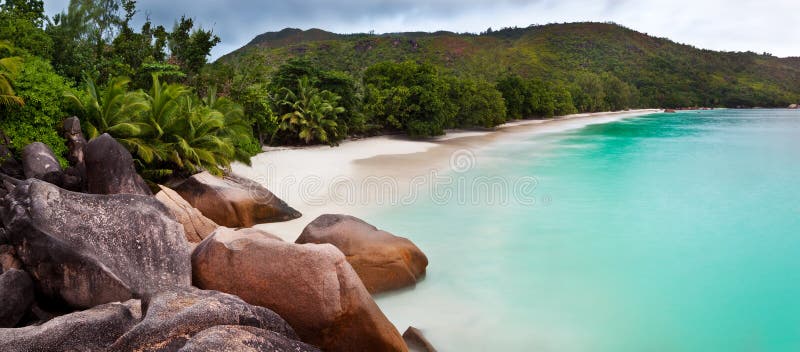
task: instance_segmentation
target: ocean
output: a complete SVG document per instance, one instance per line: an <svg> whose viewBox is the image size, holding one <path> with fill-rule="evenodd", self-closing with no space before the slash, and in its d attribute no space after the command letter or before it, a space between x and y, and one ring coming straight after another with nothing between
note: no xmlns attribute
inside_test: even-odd
<svg viewBox="0 0 800 352"><path fill-rule="evenodd" d="M561 132L518 135L454 156L449 182L421 193L413 204L384 207L364 220L412 240L429 256L428 276L413 289L380 296L376 302L402 332L409 324L421 329L440 351L727 351L800 351L800 110L712 110L648 115Z"/></svg>

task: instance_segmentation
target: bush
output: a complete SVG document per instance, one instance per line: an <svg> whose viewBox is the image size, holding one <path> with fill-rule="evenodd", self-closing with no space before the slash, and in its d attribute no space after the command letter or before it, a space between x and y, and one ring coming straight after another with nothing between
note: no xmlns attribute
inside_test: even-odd
<svg viewBox="0 0 800 352"><path fill-rule="evenodd" d="M63 157L66 152L65 140L58 133L62 120L69 115L64 109L64 101L63 92L73 90L64 78L57 75L48 62L41 58L25 55L19 72L11 77L14 83L16 94L24 100L25 104L21 106L11 106L3 108L0 127L10 139L12 148L18 152L26 145L37 141L47 144L60 159L62 164L67 165Z"/></svg>

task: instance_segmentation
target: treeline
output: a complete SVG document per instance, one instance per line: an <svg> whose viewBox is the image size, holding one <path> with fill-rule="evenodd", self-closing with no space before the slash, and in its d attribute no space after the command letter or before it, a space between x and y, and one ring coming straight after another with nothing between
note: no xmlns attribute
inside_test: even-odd
<svg viewBox="0 0 800 352"><path fill-rule="evenodd" d="M588 88L597 75L602 83L618 79L628 87L620 97L609 96L604 104L614 106L613 100L627 99L640 106L670 108L699 106L716 107L784 107L800 101L800 65L796 60L749 52L739 53L704 50L647 35L612 23L566 23L487 31L478 36L443 32L431 33L397 33L374 36L342 36L320 31L284 31L262 35L258 42L223 57L218 64L234 65L255 56L271 64L280 64L290 57L303 57L325 68L349 72L359 78L367 67L386 61L401 62L412 61L431 65L456 75L496 83L510 74L542 82L558 91L562 85L570 90L578 110L596 110L604 107L584 108L596 102L581 100L574 88L577 83ZM612 95L619 90L605 87L605 95Z"/></svg>
<svg viewBox="0 0 800 352"><path fill-rule="evenodd" d="M211 49L221 40L211 32L195 26L191 18L181 17L170 29L152 23L148 18L138 31L130 26L137 11L134 0L71 0L67 9L51 18L46 17L42 0L5 0L0 7L0 127L8 140L6 147L17 154L30 142L40 141L49 145L62 160L66 149L59 131L61 120L70 115L79 116L88 139L107 132L132 152L139 172L152 181L159 182L174 176L184 177L204 169L219 175L234 161L250 162L248 158L261 150L252 132L253 121L247 118L244 108L227 97L219 96L202 73Z"/></svg>
<svg viewBox="0 0 800 352"><path fill-rule="evenodd" d="M309 60L296 58L288 60L272 71L268 66L248 62L239 66L216 66L213 76L220 80L217 84L226 87L226 94L242 104L255 123L256 134L263 144L297 144L324 143L335 145L347 136L363 136L388 133L404 133L413 137L430 137L444 134L446 129L492 128L513 119L532 118L547 118L575 113L626 109L638 106L637 90L610 74L598 75L586 72L577 73L571 82L528 79L512 73L495 82L459 76L432 65L410 61L400 62L381 62L367 67L358 78L344 71L326 70Z"/></svg>

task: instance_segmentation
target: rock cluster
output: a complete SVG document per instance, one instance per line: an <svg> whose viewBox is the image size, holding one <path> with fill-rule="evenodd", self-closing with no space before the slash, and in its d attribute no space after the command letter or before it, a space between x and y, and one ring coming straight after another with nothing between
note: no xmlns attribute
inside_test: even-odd
<svg viewBox="0 0 800 352"><path fill-rule="evenodd" d="M222 226L231 227L251 227L256 224L262 223L286 221L298 218L302 215L257 182L234 176L216 177L207 172L203 172L192 176L173 189L190 204L216 223Z"/></svg>
<svg viewBox="0 0 800 352"><path fill-rule="evenodd" d="M48 146L37 142L23 149L21 163L16 162L5 138L0 138L0 179L0 351L408 351L407 341L416 345L425 338L418 335L401 336L375 303L369 292L381 292L415 284L424 274L428 259L412 242L380 230L356 218L343 215L324 215L308 225L296 244L250 227L258 223L292 220L301 214L256 182L230 175L219 178L204 172L193 176L172 189L162 186L155 196L134 168L132 155L107 133L87 142L76 118L65 119L63 129L69 151L65 170Z"/></svg>
<svg viewBox="0 0 800 352"><path fill-rule="evenodd" d="M296 243L315 243L319 244L328 243L333 245L343 253L364 284L371 293L378 293L415 285L418 280L424 277L429 260L419 248L406 238L395 236L385 231L380 230L358 218L346 215L325 214L319 217L306 226Z"/></svg>
<svg viewBox="0 0 800 352"><path fill-rule="evenodd" d="M218 226L215 222L209 219L205 216L197 209L193 207L178 194L173 190L165 186L159 185L160 190L156 195L156 199L166 206L175 218L183 227L186 239L192 243L198 243L210 235Z"/></svg>
<svg viewBox="0 0 800 352"><path fill-rule="evenodd" d="M347 262L343 254L331 245L301 245L284 242L269 234L237 231L226 228L220 228L198 245L192 256L194 284L201 288L223 291L237 295L249 303L269 308L279 314L293 326L302 340L315 345L326 351L404 351L406 347L398 331L381 312L352 268Z"/></svg>

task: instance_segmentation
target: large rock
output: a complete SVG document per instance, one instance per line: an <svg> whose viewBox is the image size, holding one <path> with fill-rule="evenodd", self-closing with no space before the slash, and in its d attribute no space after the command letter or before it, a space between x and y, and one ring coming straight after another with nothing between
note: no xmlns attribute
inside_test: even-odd
<svg viewBox="0 0 800 352"><path fill-rule="evenodd" d="M156 194L156 198L167 207L172 215L182 224L186 238L189 242L198 243L210 235L219 226L211 220L206 217L197 209L193 207L177 193L171 189L167 187L159 185L161 190Z"/></svg>
<svg viewBox="0 0 800 352"><path fill-rule="evenodd" d="M70 163L74 165L82 165L85 161L85 149L87 142L81 129L80 120L76 117L73 116L65 119L62 124L62 128L69 152L67 158Z"/></svg>
<svg viewBox="0 0 800 352"><path fill-rule="evenodd" d="M180 352L232 351L295 352L320 352L318 348L295 340L289 339L282 335L266 330L248 326L217 326L205 330L197 334L180 349Z"/></svg>
<svg viewBox="0 0 800 352"><path fill-rule="evenodd" d="M428 260L424 253L408 239L396 236L378 229L360 219L351 216L327 214L319 217L310 223L303 231L295 243L329 243L335 246L344 253L348 261L358 274L364 284L371 293L377 293L415 285L417 281L425 275Z"/></svg>
<svg viewBox="0 0 800 352"><path fill-rule="evenodd" d="M0 273L7 271L11 269L22 269L22 265L21 261L17 258L15 249L12 245L0 245Z"/></svg>
<svg viewBox="0 0 800 352"><path fill-rule="evenodd" d="M174 188L186 201L199 210L206 216L221 226L234 227L251 227L256 224L271 222L287 221L300 217L301 214L258 183L244 178L234 176L216 177L207 172L203 172L193 176Z"/></svg>
<svg viewBox="0 0 800 352"><path fill-rule="evenodd" d="M291 340L297 339L295 332L281 317L268 309L251 305L232 295L214 291L204 291L194 288L188 288L169 292L163 292L146 299L142 304L145 316L143 320L119 338L108 350L115 351L175 351L179 349L196 334L209 328L220 325L243 325L271 331Z"/></svg>
<svg viewBox="0 0 800 352"><path fill-rule="evenodd" d="M132 300L124 303L112 303L98 306L88 310L73 313L57 317L40 325L14 329L0 329L0 351L9 352L23 352L34 351L38 352L59 351L103 351L119 337L137 323L141 317L140 305L138 300Z"/></svg>
<svg viewBox="0 0 800 352"><path fill-rule="evenodd" d="M25 314L32 303L34 298L33 283L29 275L21 270L12 269L4 272L0 276L0 328L10 328L16 326Z"/></svg>
<svg viewBox="0 0 800 352"><path fill-rule="evenodd" d="M122 194L118 195L94 195L70 192L38 180L17 181L8 194L0 200L0 216L10 244L14 245L17 255L24 265L25 270L33 276L39 294L56 304L64 303L73 308L87 308L108 302L123 301L176 286L189 286L191 280L190 249L180 225L169 216L165 207L153 197Z"/></svg>
<svg viewBox="0 0 800 352"><path fill-rule="evenodd" d="M326 351L405 351L406 347L399 333L379 309L342 253L331 245L301 245L283 242L270 236L253 232L245 234L221 228L198 245L192 256L194 284L202 288L217 290L237 295L249 303L272 309L292 325L303 341L317 346Z"/></svg>
<svg viewBox="0 0 800 352"><path fill-rule="evenodd" d="M108 134L104 134L91 140L85 147L85 156L87 187L89 193L98 194L126 194L153 195L145 182L136 172L132 157L129 151Z"/></svg>
<svg viewBox="0 0 800 352"><path fill-rule="evenodd" d="M33 178L43 180L55 184L60 184L63 173L58 160L52 150L46 144L38 142L35 142L28 145L23 149L22 156L23 171L25 178Z"/></svg>
<svg viewBox="0 0 800 352"><path fill-rule="evenodd" d="M71 190L82 191L86 191L86 176L85 153L85 149L87 142L81 129L80 120L75 116L67 118L63 122L62 130L64 137L67 141L68 152L67 159L72 166L66 170L63 180L63 187Z"/></svg>
<svg viewBox="0 0 800 352"><path fill-rule="evenodd" d="M407 344L410 351L415 352L437 352L437 350L427 339L420 330L412 326L409 326L402 336Z"/></svg>

